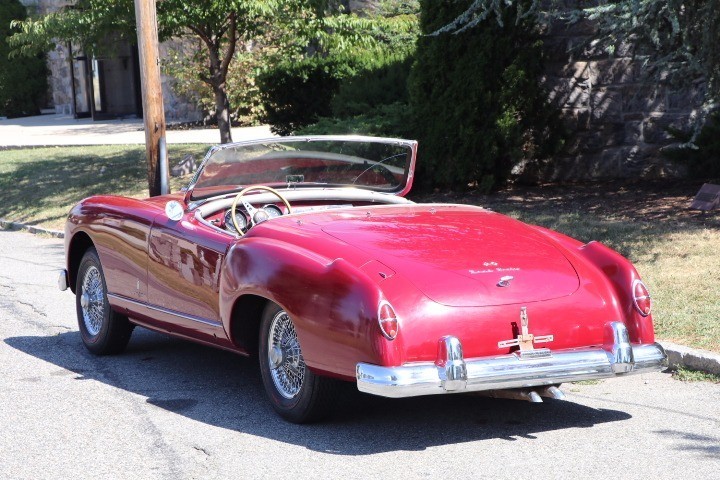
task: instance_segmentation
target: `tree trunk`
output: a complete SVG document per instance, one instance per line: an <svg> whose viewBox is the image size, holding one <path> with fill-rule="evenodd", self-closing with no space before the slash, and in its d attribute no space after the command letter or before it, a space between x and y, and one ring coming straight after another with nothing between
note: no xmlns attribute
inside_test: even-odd
<svg viewBox="0 0 720 480"><path fill-rule="evenodd" d="M232 143L231 123L230 114L230 107L225 85L224 81L222 85L217 86L213 86L214 97L215 101L216 117L221 138L221 143Z"/></svg>
<svg viewBox="0 0 720 480"><path fill-rule="evenodd" d="M236 15L233 11L227 18L227 24L218 31L213 32L196 25L188 27L201 38L208 48L210 77L201 76L202 80L211 86L214 94L216 118L221 137L221 143L231 143L232 139L229 101L227 93L226 81L229 67L234 55L237 44L237 24ZM227 39L227 47L223 52L221 48L223 36Z"/></svg>

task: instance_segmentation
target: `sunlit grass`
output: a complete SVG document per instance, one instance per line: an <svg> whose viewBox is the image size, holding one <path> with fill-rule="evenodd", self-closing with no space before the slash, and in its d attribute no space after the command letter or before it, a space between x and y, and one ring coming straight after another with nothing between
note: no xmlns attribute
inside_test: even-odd
<svg viewBox="0 0 720 480"><path fill-rule="evenodd" d="M147 171L144 146L119 146L55 147L0 150L0 218L37 225L52 229L62 229L69 209L81 199L98 194L115 194L140 198L148 196ZM169 154L171 166L188 154L193 154L199 162L209 147L201 145L169 145ZM189 178L170 178L171 191L176 191L186 184Z"/></svg>
<svg viewBox="0 0 720 480"><path fill-rule="evenodd" d="M681 381L688 382L696 382L703 381L715 383L720 383L720 376L705 372L698 371L690 369L683 367L679 367L673 371L673 377Z"/></svg>

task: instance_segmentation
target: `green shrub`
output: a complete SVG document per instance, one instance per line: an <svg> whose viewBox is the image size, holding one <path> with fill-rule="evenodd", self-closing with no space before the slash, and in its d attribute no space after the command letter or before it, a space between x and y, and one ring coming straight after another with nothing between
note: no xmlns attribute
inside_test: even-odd
<svg viewBox="0 0 720 480"><path fill-rule="evenodd" d="M370 132L403 130L403 124L389 125L399 120L407 109L398 104L407 102L407 81L418 32L418 0L380 0L373 3L373 8L364 12L369 16L365 17L374 27L363 34L372 38L369 42L355 41L352 47L324 49L325 55L319 54L296 62L288 61L267 70L259 76L258 83L265 112L264 119L276 133L286 134L300 131L305 132L327 133L345 128L344 132ZM318 122L317 126L307 127Z"/></svg>
<svg viewBox="0 0 720 480"><path fill-rule="evenodd" d="M502 184L510 174L512 167L525 158L541 158L552 153L561 146L559 114L548 105L546 92L539 86L538 80L542 72L542 44L537 37L535 25L530 17L518 20L517 13L518 4L527 8L530 0L502 7L503 27L492 19L459 33L432 34L468 8L472 0L421 0L421 28L424 35L418 39L415 62L409 79L410 99L417 137L420 141L418 180L422 187L438 186L456 188L472 187L485 191Z"/></svg>
<svg viewBox="0 0 720 480"><path fill-rule="evenodd" d="M313 56L297 62L284 62L260 74L257 79L262 103L264 110L263 121L270 124L273 132L282 135L287 135L304 126L314 123L321 117L331 115L331 98L338 89L340 80L353 74L354 70L348 61L342 59Z"/></svg>
<svg viewBox="0 0 720 480"><path fill-rule="evenodd" d="M8 58L11 49L7 42L7 38L14 32L10 27L11 21L25 19L27 15L25 7L17 0L4 0L0 5L0 116L15 117L25 116L38 114L47 94L47 78L48 72L44 55L27 58Z"/></svg>
<svg viewBox="0 0 720 480"><path fill-rule="evenodd" d="M720 179L720 111L709 115L693 144L688 143L692 140L692 132L685 132L670 128L671 136L685 144L681 147L670 148L664 151L665 156L678 163L687 166L689 177L708 180Z"/></svg>
<svg viewBox="0 0 720 480"><path fill-rule="evenodd" d="M379 105L367 111L354 116L340 118L336 117L323 117L316 123L301 129L296 133L304 135L343 134L351 134L407 138L413 136L410 126L411 122L410 109L406 103L397 102L391 104Z"/></svg>
<svg viewBox="0 0 720 480"><path fill-rule="evenodd" d="M414 58L406 53L390 53L379 50L364 55L354 60L356 75L343 81L331 101L331 109L333 117L346 118L370 113L379 106L400 103L407 103L408 99L407 90L407 81L410 69Z"/></svg>
<svg viewBox="0 0 720 480"><path fill-rule="evenodd" d="M381 48L330 58L312 57L297 63L284 63L260 75L258 79L265 114L263 120L271 125L272 131L283 135L298 132L326 133L321 129L330 128L335 133L343 124L352 129L345 132L365 133L397 130L402 125L390 126L391 121L400 121L400 111L407 110L407 80L412 60L408 54L386 53ZM369 131L359 132L368 126ZM407 114L401 121L407 122ZM318 127L307 127L317 123Z"/></svg>

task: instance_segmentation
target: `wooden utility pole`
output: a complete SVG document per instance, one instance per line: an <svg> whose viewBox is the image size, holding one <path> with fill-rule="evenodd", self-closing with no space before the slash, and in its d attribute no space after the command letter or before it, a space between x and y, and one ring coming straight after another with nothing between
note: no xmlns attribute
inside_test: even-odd
<svg viewBox="0 0 720 480"><path fill-rule="evenodd" d="M159 145L160 139L165 137L165 126L164 108L161 84L159 48L155 0L134 0L135 7L142 92L143 112L145 131L149 189L150 196L156 196L161 194L161 185L162 179L158 165L160 154ZM168 181L166 177L164 181L166 186Z"/></svg>

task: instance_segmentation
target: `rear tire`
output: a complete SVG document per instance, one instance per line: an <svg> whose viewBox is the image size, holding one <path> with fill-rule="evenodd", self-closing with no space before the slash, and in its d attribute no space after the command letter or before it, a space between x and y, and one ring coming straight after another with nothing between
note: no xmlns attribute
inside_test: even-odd
<svg viewBox="0 0 720 480"><path fill-rule="evenodd" d="M265 390L275 411L285 419L293 423L308 423L320 420L329 413L336 391L336 383L331 379L313 374L305 363L292 319L281 307L270 302L263 311L259 337L259 358L260 370Z"/></svg>
<svg viewBox="0 0 720 480"><path fill-rule="evenodd" d="M85 347L94 354L99 355L117 354L122 352L128 344L134 325L129 322L128 318L113 311L107 299L107 288L101 264L97 252L93 246L86 251L81 260L76 281L76 307L79 330Z"/></svg>

